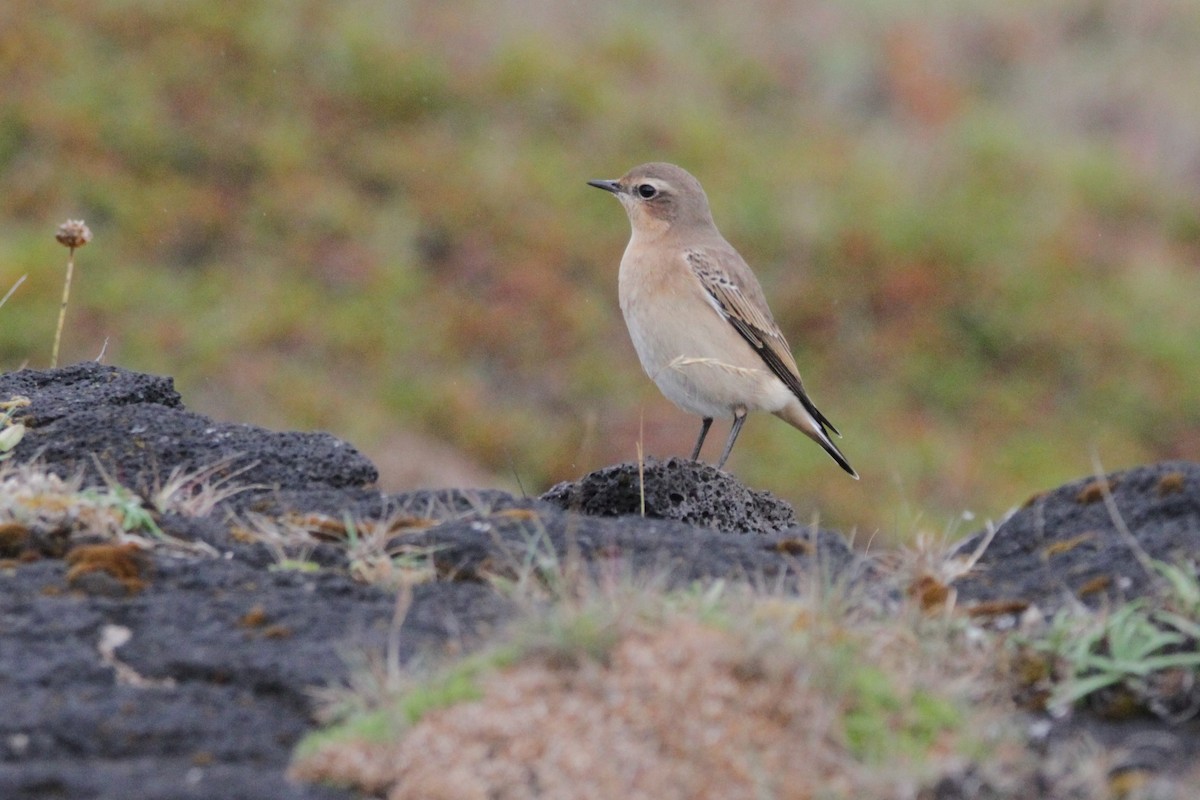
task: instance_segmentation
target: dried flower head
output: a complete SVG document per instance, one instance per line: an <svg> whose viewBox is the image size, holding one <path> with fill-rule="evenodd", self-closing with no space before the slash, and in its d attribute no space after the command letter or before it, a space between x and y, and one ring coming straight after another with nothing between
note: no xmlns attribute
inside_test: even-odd
<svg viewBox="0 0 1200 800"><path fill-rule="evenodd" d="M83 220L68 220L59 226L56 235L56 240L63 245L73 249L79 248L87 244L92 239L92 233Z"/></svg>

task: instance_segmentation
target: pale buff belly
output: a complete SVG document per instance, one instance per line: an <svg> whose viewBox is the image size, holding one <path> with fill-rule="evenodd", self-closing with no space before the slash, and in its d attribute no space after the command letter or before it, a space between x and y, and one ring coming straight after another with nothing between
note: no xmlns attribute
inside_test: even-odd
<svg viewBox="0 0 1200 800"><path fill-rule="evenodd" d="M700 416L717 418L731 416L739 409L777 412L795 399L785 384L776 377L753 349L728 322L702 300L680 307L659 303L652 314L639 302L622 303L626 323L643 368L667 398L686 411Z"/></svg>

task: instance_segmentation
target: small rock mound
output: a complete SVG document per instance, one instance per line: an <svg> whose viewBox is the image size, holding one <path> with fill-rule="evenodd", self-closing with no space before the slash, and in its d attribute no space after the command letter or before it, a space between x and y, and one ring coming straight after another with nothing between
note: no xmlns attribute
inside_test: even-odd
<svg viewBox="0 0 1200 800"><path fill-rule="evenodd" d="M1154 580L1138 558L1139 553L1169 563L1194 560L1200 548L1200 463L1173 461L1144 466L1103 476L1084 478L1031 498L999 526L993 539L971 573L956 583L960 602L988 603L1015 608L1034 604L1051 611L1073 596L1091 606L1134 598L1150 591ZM959 546L958 553L971 553L985 535L981 531Z"/></svg>
<svg viewBox="0 0 1200 800"><path fill-rule="evenodd" d="M559 483L540 498L567 510L593 516L641 515L643 498L645 517L678 521L731 533L774 533L794 526L796 521L792 506L768 493L751 490L726 473L704 463L677 458L664 461L647 458L639 475L638 463L628 462L597 470L574 482Z"/></svg>
<svg viewBox="0 0 1200 800"><path fill-rule="evenodd" d="M31 400L30 405L15 411L13 417L30 428L38 428L75 413L105 407L147 403L170 408L182 409L183 405L172 378L139 373L94 362L82 362L46 371L27 369L0 375L0 400L6 401L20 395Z"/></svg>
<svg viewBox="0 0 1200 800"><path fill-rule="evenodd" d="M236 478L236 484L259 493L272 490L368 487L379 477L373 464L352 446L324 432L273 432L252 425L223 423L184 409L170 378L142 374L89 361L49 371L24 370L0 376L0 401L22 396L32 401L13 415L29 428L12 453L13 463L39 462L62 477L81 475L84 485L103 487L113 480L143 493L151 493L168 481L175 470L195 472L212 468L212 479Z"/></svg>

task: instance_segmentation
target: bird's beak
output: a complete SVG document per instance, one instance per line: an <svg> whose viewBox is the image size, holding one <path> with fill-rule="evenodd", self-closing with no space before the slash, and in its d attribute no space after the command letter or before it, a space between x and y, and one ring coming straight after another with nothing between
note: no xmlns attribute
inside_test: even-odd
<svg viewBox="0 0 1200 800"><path fill-rule="evenodd" d="M588 185L616 194L620 193L621 189L619 182L614 180L593 180L588 181Z"/></svg>

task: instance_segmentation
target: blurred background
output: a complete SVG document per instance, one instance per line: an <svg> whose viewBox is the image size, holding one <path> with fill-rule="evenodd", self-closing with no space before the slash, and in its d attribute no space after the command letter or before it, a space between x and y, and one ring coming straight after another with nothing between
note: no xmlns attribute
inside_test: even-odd
<svg viewBox="0 0 1200 800"><path fill-rule="evenodd" d="M1093 455L1108 469L1200 454L1200 5L1192 0L892 0L634 2L106 1L6 0L0 7L0 295L23 273L30 277L0 311L0 369L48 366L67 253L53 238L63 219L85 218L95 238L78 256L61 362L91 359L174 377L188 407L216 418L284 429L324 429L350 441L380 465L383 487L495 486L533 493L638 453L687 455L700 422L670 406L640 369L617 308L616 274L629 226L617 202L585 184L649 160L673 160L696 174L709 192L718 226L756 269L816 402L843 432L842 448L864 479L854 483L808 439L771 416L752 417L728 466L742 480L791 500L799 515L877 542L905 540L919 531L967 533L1039 491L1091 472ZM704 455L713 460L729 429L719 422Z"/></svg>

